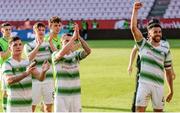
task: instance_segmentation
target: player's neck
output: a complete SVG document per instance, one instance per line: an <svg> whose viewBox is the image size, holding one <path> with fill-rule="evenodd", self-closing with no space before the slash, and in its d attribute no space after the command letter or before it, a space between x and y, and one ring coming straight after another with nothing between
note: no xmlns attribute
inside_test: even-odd
<svg viewBox="0 0 180 113"><path fill-rule="evenodd" d="M161 44L158 42L156 42L152 40L149 42L155 47L157 47Z"/></svg>
<svg viewBox="0 0 180 113"><path fill-rule="evenodd" d="M8 42L10 40L10 36L3 36Z"/></svg>
<svg viewBox="0 0 180 113"><path fill-rule="evenodd" d="M21 61L21 54L15 54L11 57L14 57L12 58L19 62Z"/></svg>
<svg viewBox="0 0 180 113"><path fill-rule="evenodd" d="M40 42L44 42L44 38L37 37L36 39L36 43L38 40Z"/></svg>
<svg viewBox="0 0 180 113"><path fill-rule="evenodd" d="M56 39L58 38L58 34L54 33L53 34L53 39L57 40Z"/></svg>

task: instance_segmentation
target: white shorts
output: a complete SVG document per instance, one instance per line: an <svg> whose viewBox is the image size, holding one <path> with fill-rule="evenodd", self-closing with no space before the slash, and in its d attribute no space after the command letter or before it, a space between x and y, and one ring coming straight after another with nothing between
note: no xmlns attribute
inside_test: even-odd
<svg viewBox="0 0 180 113"><path fill-rule="evenodd" d="M138 88L136 98L136 106L139 106L146 107L148 104L149 99L152 99L152 105L153 109L163 109L164 107L164 91L163 86L161 87L162 86L157 86L145 83L140 82Z"/></svg>
<svg viewBox="0 0 180 113"><path fill-rule="evenodd" d="M56 94L55 98L54 107L54 112L81 112L81 97L80 95L66 96L57 96Z"/></svg>
<svg viewBox="0 0 180 113"><path fill-rule="evenodd" d="M32 112L32 106L27 106L25 107L21 106L17 107L7 106L7 112L6 110L7 113L10 112L8 113L13 112Z"/></svg>
<svg viewBox="0 0 180 113"><path fill-rule="evenodd" d="M54 96L53 97L54 89L54 83L52 82L48 82L50 83L33 83L32 86L32 98L33 102L32 100L32 105L36 105L40 103L41 99L41 97L45 105L46 104L53 104Z"/></svg>

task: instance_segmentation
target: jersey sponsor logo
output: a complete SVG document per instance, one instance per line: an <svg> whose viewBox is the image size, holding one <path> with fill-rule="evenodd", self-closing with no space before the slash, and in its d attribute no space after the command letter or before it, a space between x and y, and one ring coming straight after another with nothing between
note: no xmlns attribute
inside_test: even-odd
<svg viewBox="0 0 180 113"><path fill-rule="evenodd" d="M14 69L17 71L19 71L19 68Z"/></svg>
<svg viewBox="0 0 180 113"><path fill-rule="evenodd" d="M78 67L77 65L73 66L67 66L63 65L62 68L65 69L74 69Z"/></svg>

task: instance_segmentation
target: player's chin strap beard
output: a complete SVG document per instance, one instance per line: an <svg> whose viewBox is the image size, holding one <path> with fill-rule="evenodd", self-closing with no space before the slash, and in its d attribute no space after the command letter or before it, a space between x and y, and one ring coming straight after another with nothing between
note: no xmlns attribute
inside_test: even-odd
<svg viewBox="0 0 180 113"><path fill-rule="evenodd" d="M154 37L152 40L157 43L161 42L159 41L161 40L156 40Z"/></svg>

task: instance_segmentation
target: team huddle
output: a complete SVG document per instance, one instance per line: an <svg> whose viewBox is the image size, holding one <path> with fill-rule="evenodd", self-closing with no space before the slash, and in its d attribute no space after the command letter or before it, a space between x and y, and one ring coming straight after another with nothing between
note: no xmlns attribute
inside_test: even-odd
<svg viewBox="0 0 180 113"><path fill-rule="evenodd" d="M38 22L34 24L33 29L35 36L35 40L31 42L28 42L24 45L20 37L11 37L11 26L8 22L1 25L1 31L3 36L0 40L0 52L1 80L3 96L3 110L7 112L35 112L37 105L43 101L42 108L44 112L81 112L81 92L79 68L79 62L90 54L91 50L86 42L79 34L79 28L77 24L74 25L74 30L73 34L64 34L60 37L59 33L62 25L60 17L55 16L50 18L48 22L50 31L49 35L45 35L46 27L44 23ZM155 112L163 112L164 102L164 91L163 87L164 83L164 72L165 70L170 92L166 100L168 102L172 99L173 93L172 65L172 61L168 44L167 46L161 41L162 35L160 23L151 23L148 27L148 34L149 39L147 40L143 38L142 34L137 27L137 17L138 11L143 5L139 2L135 2L131 22L131 30L136 42L136 47L139 51L140 61L140 69L138 73L139 78L135 105L136 109L133 111L144 112L147 106L149 97L152 99L153 108ZM82 47L82 49L78 48Z"/></svg>
<svg viewBox="0 0 180 113"><path fill-rule="evenodd" d="M1 39L1 75L2 86L3 96L3 107L4 111L9 112L34 112L37 104L39 104L43 100L42 107L44 112L52 112L52 107L54 103L54 112L70 112L72 111L77 112L81 112L81 104L80 95L81 91L79 73L79 62L90 54L91 50L86 42L80 37L79 32L79 28L77 24L74 25L74 30L73 34L65 34L60 37L59 34L62 25L60 17L52 17L49 21L49 27L51 32L45 37L45 32L46 26L40 22L34 23L33 30L35 34L35 40L24 45L20 38L21 37L11 37L11 25L8 23L4 23L1 25L1 29L3 36ZM81 46L83 50L77 48Z"/></svg>

